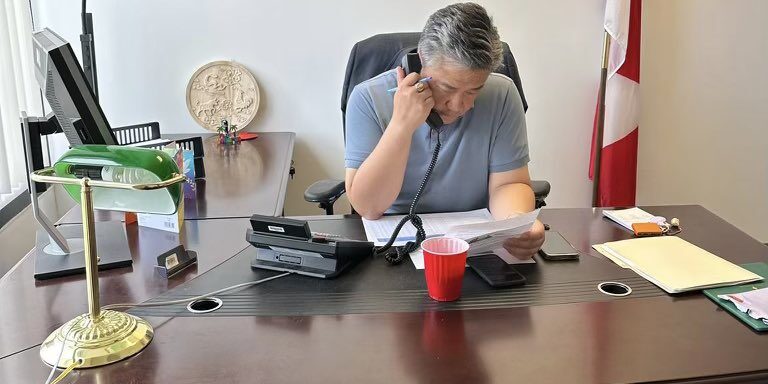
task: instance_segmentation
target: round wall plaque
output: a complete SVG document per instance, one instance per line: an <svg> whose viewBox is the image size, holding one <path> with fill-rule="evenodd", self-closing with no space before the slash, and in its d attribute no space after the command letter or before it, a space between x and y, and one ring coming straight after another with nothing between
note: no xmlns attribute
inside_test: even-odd
<svg viewBox="0 0 768 384"><path fill-rule="evenodd" d="M258 110L260 95L258 84L250 71L240 64L233 61L216 61L204 65L195 72L189 81L186 92L186 99L188 110L197 123L206 129L216 132L221 123L222 119L227 119L230 125L236 125L238 130L245 128L254 118Z"/></svg>

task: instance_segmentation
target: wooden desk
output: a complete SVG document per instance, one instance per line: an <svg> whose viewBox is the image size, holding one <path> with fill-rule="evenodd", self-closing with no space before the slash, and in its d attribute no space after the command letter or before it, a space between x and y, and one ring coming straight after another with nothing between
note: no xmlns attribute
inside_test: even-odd
<svg viewBox="0 0 768 384"><path fill-rule="evenodd" d="M263 132L257 139L243 142L236 146L222 145L217 142L217 135L204 137L204 160L206 177L195 181L194 198L185 198L185 220L191 220L211 218L225 218L248 217L253 214L276 216L282 216L286 190L293 153L295 132ZM107 211L96 211L95 217L96 221L113 221L122 220L124 213ZM70 211L60 220L59 224L82 223L79 205ZM180 135L187 138L192 135Z"/></svg>
<svg viewBox="0 0 768 384"><path fill-rule="evenodd" d="M488 382L565 383L666 381L711 383L764 382L768 381L768 335L755 333L699 293L562 304L477 310L302 316L271 316L147 318L155 327L155 339L140 355L108 366L76 372L78 383L128 382L143 383L338 382L394 383L427 382L484 383ZM9 317L4 310L0 331L4 359L0 359L0 382L42 382L49 370L39 359L37 345L55 326L86 309L84 283L69 282L35 287L27 256L20 267L10 273L11 278L0 282L0 302L3 308L19 308ZM681 218L684 238L734 262L768 261L768 248L700 206L646 207L652 214ZM629 233L602 217L598 209L544 209L541 218L569 239L582 253L582 258L603 258L590 249L590 244L629 237ZM197 245L211 266L245 244L242 237L245 220L200 220L194 223L210 230L200 230ZM129 291L136 301L152 296L164 282L146 271L154 261L139 257L132 271L121 272L119 283L110 284L102 277L102 304L125 300ZM346 223L343 218L318 217L319 230ZM133 283L156 288L134 290ZM201 265L198 275L208 268Z"/></svg>
<svg viewBox="0 0 768 384"><path fill-rule="evenodd" d="M243 239L248 220L242 219L190 220L185 222L183 235L143 227L133 224L126 227L129 246L134 260L132 267L109 270L99 272L101 301L102 305L121 302L141 302L156 296L211 269L247 246ZM5 308L0 316L0 358L41 342L53 330L68 320L87 311L85 275L81 275L40 281L33 279L35 256L32 250L10 271L0 279L0 307ZM180 243L198 253L198 263L188 268L178 276L171 279L163 279L154 271L158 255L171 249ZM0 383L14 381L4 381L0 374ZM98 252L109 252L100 248Z"/></svg>

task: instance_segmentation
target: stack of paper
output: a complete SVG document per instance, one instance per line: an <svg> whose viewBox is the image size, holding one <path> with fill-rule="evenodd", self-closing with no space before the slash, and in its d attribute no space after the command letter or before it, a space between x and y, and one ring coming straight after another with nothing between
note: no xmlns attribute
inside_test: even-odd
<svg viewBox="0 0 768 384"><path fill-rule="evenodd" d="M618 210L603 210L603 215L625 227L632 232L632 223L640 223L653 222L655 217L655 216L639 208L635 207L630 209Z"/></svg>
<svg viewBox="0 0 768 384"><path fill-rule="evenodd" d="M741 311L747 314L754 319L761 320L768 325L768 288L763 288L761 289L753 290L740 293L727 294L718 296L720 299L729 300Z"/></svg>
<svg viewBox="0 0 768 384"><path fill-rule="evenodd" d="M630 269L629 265L628 265L618 258L612 253L606 249L604 244L595 244L591 247L604 256L612 261L619 266L626 269Z"/></svg>
<svg viewBox="0 0 768 384"><path fill-rule="evenodd" d="M539 208L538 210L516 216L508 219L481 223L457 225L450 227L444 236L460 238L470 243L469 256L487 253L503 247L504 240L510 237L517 236L530 230L539 213Z"/></svg>
<svg viewBox="0 0 768 384"><path fill-rule="evenodd" d="M503 242L506 238L519 235L529 230L538 216L540 209L505 220L494 221L492 216L487 209L463 212L428 214L420 215L427 238L438 236L448 236L460 238L470 243L469 256L487 253L496 253L509 264L518 262L533 263L533 259L522 261L517 259L503 249ZM367 238L378 246L385 244L403 215L396 216L386 216L377 220L362 219ZM409 241L415 240L415 228L408 222L401 230L394 245L402 245ZM411 258L416 269L423 269L423 256L420 249L411 253Z"/></svg>
<svg viewBox="0 0 768 384"><path fill-rule="evenodd" d="M762 280L762 277L702 249L678 237L672 236L640 238L606 243L602 245L601 250L612 256L611 258L621 262L643 277L670 293L676 293L715 287L733 285Z"/></svg>
<svg viewBox="0 0 768 384"><path fill-rule="evenodd" d="M493 220L491 213L486 209L479 209L475 211L443 213L420 214L425 232L427 237L441 236L448 232L451 227L458 225L489 222ZM390 238L396 226L405 215L393 215L391 216L385 216L375 220L362 219L367 239L372 242L377 246L385 245ZM398 235L394 244L396 246L404 245L407 241L415 241L416 235L416 231L412 224L406 223L402 228Z"/></svg>
<svg viewBox="0 0 768 384"><path fill-rule="evenodd" d="M703 293L717 304L755 331L762 332L768 331L768 323L754 318L737 307L731 299L722 299L723 296L731 295L742 300L739 295L749 291L754 291L761 290L766 293L765 289L768 289L768 282L754 282L743 285L722 287L703 290ZM763 277L768 279L768 263L762 262L756 262L752 263L745 263L740 266ZM759 307L766 309L764 303L761 307L758 302Z"/></svg>

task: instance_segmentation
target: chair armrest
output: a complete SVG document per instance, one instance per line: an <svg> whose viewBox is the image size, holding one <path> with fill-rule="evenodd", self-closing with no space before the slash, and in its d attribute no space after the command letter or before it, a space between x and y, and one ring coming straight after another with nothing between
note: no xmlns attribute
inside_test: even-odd
<svg viewBox="0 0 768 384"><path fill-rule="evenodd" d="M310 202L325 203L329 203L331 204L336 201L339 197L345 193L345 184L344 180L332 179L327 179L323 180L320 180L312 184L305 190L304 197L305 201Z"/></svg>
<svg viewBox="0 0 768 384"><path fill-rule="evenodd" d="M534 193L535 197L535 204L536 208L540 208L546 205L545 200L549 193L551 188L550 183L544 180L531 180L531 187Z"/></svg>
<svg viewBox="0 0 768 384"><path fill-rule="evenodd" d="M305 190L304 197L305 201L309 202L324 203L333 203L342 195L346 192L345 188L345 184L343 180L333 179L326 179L317 181L311 185ZM538 205L543 202L550 192L551 187L550 183L544 180L532 180L531 185Z"/></svg>
<svg viewBox="0 0 768 384"><path fill-rule="evenodd" d="M546 198L549 193L551 188L550 183L544 180L531 180L531 186L533 191L536 198Z"/></svg>

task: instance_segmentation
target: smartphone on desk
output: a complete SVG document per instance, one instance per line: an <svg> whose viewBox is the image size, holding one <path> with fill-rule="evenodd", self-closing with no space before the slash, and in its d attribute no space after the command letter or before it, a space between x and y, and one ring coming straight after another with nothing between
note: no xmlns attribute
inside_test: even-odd
<svg viewBox="0 0 768 384"><path fill-rule="evenodd" d="M559 232L550 230L551 231L545 231L545 240L539 252L540 255L546 260L552 261L569 260L577 260L579 257L579 253Z"/></svg>
<svg viewBox="0 0 768 384"><path fill-rule="evenodd" d="M527 279L510 265L496 255L492 254L467 257L466 263L482 278L493 287L507 287L524 285Z"/></svg>

